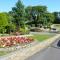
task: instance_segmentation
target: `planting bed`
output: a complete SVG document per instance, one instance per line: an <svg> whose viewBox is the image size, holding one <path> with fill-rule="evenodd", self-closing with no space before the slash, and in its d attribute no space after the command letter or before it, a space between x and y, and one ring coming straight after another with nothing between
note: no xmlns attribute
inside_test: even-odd
<svg viewBox="0 0 60 60"><path fill-rule="evenodd" d="M7 37L0 37L0 56L4 55L11 52L16 51L16 50L26 48L28 46L32 45L34 43L34 39L27 37L14 36L11 36ZM3 53L2 54L2 52L3 52Z"/></svg>
<svg viewBox="0 0 60 60"><path fill-rule="evenodd" d="M9 47L13 46L26 44L30 43L34 41L32 38L26 37L12 36L14 37L0 37L0 47Z"/></svg>

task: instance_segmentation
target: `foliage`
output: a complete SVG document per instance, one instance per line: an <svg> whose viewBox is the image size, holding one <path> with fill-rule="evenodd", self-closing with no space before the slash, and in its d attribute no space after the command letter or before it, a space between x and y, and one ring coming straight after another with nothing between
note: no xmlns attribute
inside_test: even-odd
<svg viewBox="0 0 60 60"><path fill-rule="evenodd" d="M23 34L28 34L29 33L29 29L26 27L24 28L20 28L20 33Z"/></svg>
<svg viewBox="0 0 60 60"><path fill-rule="evenodd" d="M38 23L39 24L42 24L43 14L47 12L47 7L45 6L30 6L25 9L27 14L27 17L30 23L31 24L35 24L36 27ZM28 15L29 15L29 16L28 17Z"/></svg>
<svg viewBox="0 0 60 60"><path fill-rule="evenodd" d="M18 32L20 31L24 33L23 34L27 32L29 32L29 30L26 30L26 25L33 26L34 24L35 27L42 26L46 27L50 27L51 24L56 23L60 23L60 12L57 12L51 13L47 11L47 7L45 6L37 5L39 6L30 6L24 7L24 6L21 0L18 0L15 6L15 7L12 8L12 11L9 11L7 14L6 12L0 13L0 33L7 33L19 31Z"/></svg>
<svg viewBox="0 0 60 60"><path fill-rule="evenodd" d="M53 12L55 18L54 23L59 24L60 24L60 12Z"/></svg>
<svg viewBox="0 0 60 60"><path fill-rule="evenodd" d="M4 13L0 13L0 26L7 26L8 24L8 19L6 14Z"/></svg>
<svg viewBox="0 0 60 60"><path fill-rule="evenodd" d="M4 28L6 29L6 33L9 33L9 35L12 31L12 33L16 30L16 26L13 24L9 25L11 24L8 25Z"/></svg>
<svg viewBox="0 0 60 60"><path fill-rule="evenodd" d="M43 21L43 25L49 27L54 21L54 15L51 13L45 13L44 17L45 17Z"/></svg>
<svg viewBox="0 0 60 60"><path fill-rule="evenodd" d="M5 28L8 24L8 17L6 13L0 13L0 33L4 33L5 32Z"/></svg>
<svg viewBox="0 0 60 60"><path fill-rule="evenodd" d="M18 0L18 2L17 2L15 7L13 7L11 12L14 19L13 22L16 26L17 30L19 30L19 29L23 24L24 26L24 17L25 13L24 6L21 1L22 0Z"/></svg>

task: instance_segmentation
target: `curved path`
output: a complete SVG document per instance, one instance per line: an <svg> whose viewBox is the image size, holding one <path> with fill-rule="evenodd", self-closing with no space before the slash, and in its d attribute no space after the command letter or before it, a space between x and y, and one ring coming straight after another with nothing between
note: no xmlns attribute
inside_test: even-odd
<svg viewBox="0 0 60 60"><path fill-rule="evenodd" d="M56 41L51 45L47 48L42 51L40 51L34 55L26 59L27 60L60 60L60 47L57 46L57 44L60 39L59 37L57 40L58 41Z"/></svg>

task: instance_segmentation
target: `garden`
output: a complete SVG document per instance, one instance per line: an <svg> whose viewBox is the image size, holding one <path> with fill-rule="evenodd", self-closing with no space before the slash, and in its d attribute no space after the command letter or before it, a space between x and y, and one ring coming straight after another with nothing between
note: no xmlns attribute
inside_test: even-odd
<svg viewBox="0 0 60 60"><path fill-rule="evenodd" d="M9 52L11 52L17 50L19 46L19 50L21 46L22 47L33 42L34 40L34 39L26 37L13 36L11 37L0 37L0 55L3 55ZM12 51L12 49L13 49L13 50ZM2 54L2 52L3 52L3 53Z"/></svg>
<svg viewBox="0 0 60 60"><path fill-rule="evenodd" d="M45 6L30 6L26 7L22 4L21 0L18 0L15 6L16 7L12 7L12 10L8 12L1 12L0 15L0 56L6 55L7 54L18 50L21 49L28 47L28 48L34 45L35 44L39 43L46 40L47 39L52 37L55 35L48 34L50 35L47 34L33 34L30 36L29 37L31 31L35 32L39 32L37 33L43 32L44 33L44 30L40 29L41 28L47 29L51 29L51 26L54 22L54 18L55 20L54 15L55 14L48 12L47 11L47 7ZM32 28L35 27L37 28ZM29 36L25 36L26 35L27 35Z"/></svg>
<svg viewBox="0 0 60 60"><path fill-rule="evenodd" d="M28 47L28 48L32 46L37 43L39 43L46 40L47 39L52 37L53 36L55 35L49 35L41 34L43 35L39 34L34 34L30 36L10 36L6 37L8 36L4 37L0 37L0 56L3 56L15 51Z"/></svg>

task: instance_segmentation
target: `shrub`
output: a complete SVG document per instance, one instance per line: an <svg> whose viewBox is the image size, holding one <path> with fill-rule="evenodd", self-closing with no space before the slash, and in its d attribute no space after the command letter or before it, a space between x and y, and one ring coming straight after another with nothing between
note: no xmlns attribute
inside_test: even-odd
<svg viewBox="0 0 60 60"><path fill-rule="evenodd" d="M24 28L20 28L20 33L23 34L29 34L29 30L26 28L28 27Z"/></svg>

